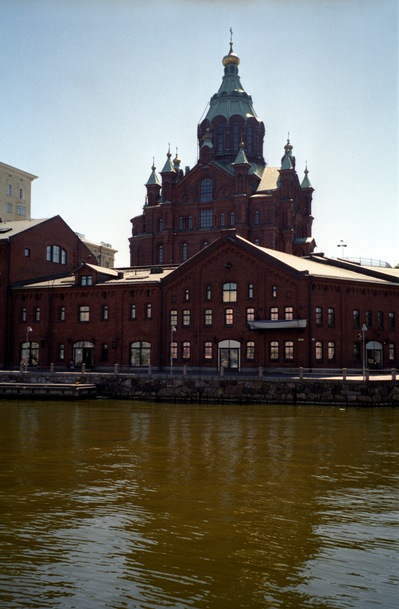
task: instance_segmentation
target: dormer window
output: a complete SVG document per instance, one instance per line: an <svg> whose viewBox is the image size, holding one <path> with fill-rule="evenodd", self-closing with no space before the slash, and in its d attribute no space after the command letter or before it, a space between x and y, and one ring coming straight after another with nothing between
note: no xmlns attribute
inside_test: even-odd
<svg viewBox="0 0 399 609"><path fill-rule="evenodd" d="M90 275L82 275L80 278L80 285L83 286L89 286L93 285L93 277Z"/></svg>

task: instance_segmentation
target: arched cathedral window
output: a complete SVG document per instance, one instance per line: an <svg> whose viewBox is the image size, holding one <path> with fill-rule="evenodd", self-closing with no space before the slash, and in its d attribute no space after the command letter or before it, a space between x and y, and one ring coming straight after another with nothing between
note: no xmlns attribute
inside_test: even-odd
<svg viewBox="0 0 399 609"><path fill-rule="evenodd" d="M212 182L209 178L205 178L207 179L202 180L200 188L200 201L203 202L210 202L212 199Z"/></svg>

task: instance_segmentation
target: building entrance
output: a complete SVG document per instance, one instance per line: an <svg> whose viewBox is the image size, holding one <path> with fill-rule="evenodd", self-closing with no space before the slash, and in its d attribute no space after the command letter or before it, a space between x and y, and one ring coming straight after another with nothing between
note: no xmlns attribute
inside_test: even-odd
<svg viewBox="0 0 399 609"><path fill-rule="evenodd" d="M92 368L94 363L94 344L89 341L79 341L73 344L73 360L74 366L78 368L85 364L87 368Z"/></svg>
<svg viewBox="0 0 399 609"><path fill-rule="evenodd" d="M383 345L378 341L369 341L366 345L366 353L367 369L383 369Z"/></svg>
<svg viewBox="0 0 399 609"><path fill-rule="evenodd" d="M219 342L218 347L218 369L223 368L227 370L240 370L240 350L241 346L239 342L234 340L225 340Z"/></svg>

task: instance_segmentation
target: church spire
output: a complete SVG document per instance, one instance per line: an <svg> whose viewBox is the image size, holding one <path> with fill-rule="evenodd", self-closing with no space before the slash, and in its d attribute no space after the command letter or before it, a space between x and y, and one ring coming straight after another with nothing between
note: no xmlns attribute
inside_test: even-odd
<svg viewBox="0 0 399 609"><path fill-rule="evenodd" d="M312 186L308 177L308 173L309 173L307 166L307 162L305 168L304 172L305 176L302 181L301 186L302 189L311 188L312 188Z"/></svg>
<svg viewBox="0 0 399 609"><path fill-rule="evenodd" d="M290 143L289 132L288 135L287 142L284 147L285 153L281 160L281 169L284 170L295 169L295 158L292 154L293 145Z"/></svg>

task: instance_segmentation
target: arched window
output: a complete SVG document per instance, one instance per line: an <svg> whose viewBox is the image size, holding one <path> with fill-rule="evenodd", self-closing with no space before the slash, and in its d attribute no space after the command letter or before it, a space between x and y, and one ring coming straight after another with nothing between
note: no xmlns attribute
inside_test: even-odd
<svg viewBox="0 0 399 609"><path fill-rule="evenodd" d="M188 246L187 242L184 242L182 245L182 253L181 258L183 262L187 260L188 256Z"/></svg>
<svg viewBox="0 0 399 609"><path fill-rule="evenodd" d="M210 202L212 199L212 182L209 178L205 178L207 179L202 180L200 188L200 201L203 202Z"/></svg>
<svg viewBox="0 0 399 609"><path fill-rule="evenodd" d="M131 366L149 366L151 359L151 343L144 341L136 341L131 343L130 344L130 350L129 361Z"/></svg>
<svg viewBox="0 0 399 609"><path fill-rule="evenodd" d="M158 262L159 264L163 264L164 260L164 254L163 245L159 245L158 248Z"/></svg>
<svg viewBox="0 0 399 609"><path fill-rule="evenodd" d="M294 360L294 345L293 341L285 341L284 346L284 359L290 361Z"/></svg>
<svg viewBox="0 0 399 609"><path fill-rule="evenodd" d="M217 151L219 152L223 152L224 146L224 131L223 124L220 123L218 126L217 133Z"/></svg>
<svg viewBox="0 0 399 609"><path fill-rule="evenodd" d="M258 210L256 210L254 216L254 223L255 225L259 225L260 223L260 211Z"/></svg>
<svg viewBox="0 0 399 609"><path fill-rule="evenodd" d="M235 214L233 210L230 214L230 226L234 226L235 224Z"/></svg>
<svg viewBox="0 0 399 609"><path fill-rule="evenodd" d="M233 140L233 152L238 152L240 143L239 140L239 126L238 122L233 122L232 128Z"/></svg>
<svg viewBox="0 0 399 609"><path fill-rule="evenodd" d="M255 342L253 341L247 341L246 346L246 359L249 360L254 360L255 358Z"/></svg>
<svg viewBox="0 0 399 609"><path fill-rule="evenodd" d="M278 361L279 357L279 345L278 341L271 341L270 344L270 360L273 361Z"/></svg>
<svg viewBox="0 0 399 609"><path fill-rule="evenodd" d="M159 220L159 232L162 232L164 229L164 220L165 219L161 218Z"/></svg>
<svg viewBox="0 0 399 609"><path fill-rule="evenodd" d="M220 215L220 227L224 227L225 225L225 214L223 211Z"/></svg>
<svg viewBox="0 0 399 609"><path fill-rule="evenodd" d="M208 341L204 343L204 359L212 359L213 355L213 345L211 341Z"/></svg>
<svg viewBox="0 0 399 609"><path fill-rule="evenodd" d="M191 346L190 341L183 341L182 346L182 358L183 360L190 359L191 355Z"/></svg>
<svg viewBox="0 0 399 609"><path fill-rule="evenodd" d="M252 154L253 150L253 125L251 124L249 124L247 128L247 152L250 154Z"/></svg>
<svg viewBox="0 0 399 609"><path fill-rule="evenodd" d="M279 314L278 307L271 307L270 310L270 320L278 320L279 318Z"/></svg>

